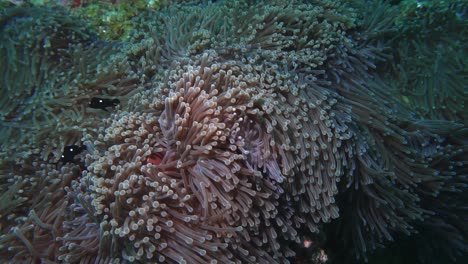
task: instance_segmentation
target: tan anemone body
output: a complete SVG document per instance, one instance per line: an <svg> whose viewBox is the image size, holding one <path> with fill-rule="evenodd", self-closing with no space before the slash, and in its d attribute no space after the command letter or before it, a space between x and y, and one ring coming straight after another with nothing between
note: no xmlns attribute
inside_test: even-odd
<svg viewBox="0 0 468 264"><path fill-rule="evenodd" d="M352 134L347 128L345 120L340 120L336 114L339 108L332 95L319 90L309 94L309 101L288 94L288 82L280 87L268 83L282 83L286 76L279 76L263 84L261 74L252 73L251 67L231 61L221 63L214 61L216 54L205 53L191 65L178 65L169 78L170 86L158 88L164 95L149 91L144 97L137 96L135 103L152 95L154 99L140 112L123 112L115 114L93 144L102 151L87 156L88 168L81 185L90 185L92 204L98 216L105 219L101 227L111 234L140 246L126 253L131 260L160 259L176 259L183 253L186 263L203 263L211 259L228 260L238 255L250 261L266 261L270 258L261 251L271 252L273 257L281 259L283 255L291 254L279 245L278 238L298 242L294 225L306 225L300 216L277 211L287 209L287 199L300 203L302 214L309 214L317 224L338 217L338 209L333 199L337 192L337 184L348 162L345 147ZM309 122L311 116L321 120L320 125ZM148 162L155 156L160 157L160 163ZM317 231L316 224L307 223L311 230ZM323 162L329 160L332 166L322 166ZM279 195L285 191L292 194L286 197ZM301 187L294 185L295 180L301 182Z"/></svg>

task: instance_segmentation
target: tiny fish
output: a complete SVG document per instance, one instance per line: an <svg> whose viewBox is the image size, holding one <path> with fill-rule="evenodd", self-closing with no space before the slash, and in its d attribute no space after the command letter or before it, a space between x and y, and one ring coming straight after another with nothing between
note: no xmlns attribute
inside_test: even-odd
<svg viewBox="0 0 468 264"><path fill-rule="evenodd" d="M72 164L74 161L74 157L81 152L86 149L86 146L71 145L69 146L65 146L62 153L60 161L64 163L64 164L67 163L71 162Z"/></svg>
<svg viewBox="0 0 468 264"><path fill-rule="evenodd" d="M89 107L97 109L101 109L105 111L107 111L106 107L113 107L117 106L120 102L120 100L116 99L107 99L103 98L93 97L89 103Z"/></svg>

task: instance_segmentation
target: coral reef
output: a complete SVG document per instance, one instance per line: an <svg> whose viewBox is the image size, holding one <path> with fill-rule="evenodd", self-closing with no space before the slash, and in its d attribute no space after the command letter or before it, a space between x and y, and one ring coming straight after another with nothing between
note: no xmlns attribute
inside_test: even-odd
<svg viewBox="0 0 468 264"><path fill-rule="evenodd" d="M62 7L11 6L0 13L0 70L5 77L1 80L0 221L0 259L23 262L104 263L355 263L428 263L432 261L462 263L468 253L466 220L467 155L464 104L466 37L453 38L466 22L459 16L462 4L437 4L425 9L406 3L313 0L298 2L245 0L171 4L159 11L148 10L133 18L126 41L103 40ZM90 98L119 98L121 104L112 111L87 108ZM61 152L66 145L86 146L73 163L60 161Z"/></svg>
<svg viewBox="0 0 468 264"><path fill-rule="evenodd" d="M152 10L159 9L160 1L136 0L125 0L123 1L81 1L80 5L76 6L70 11L75 15L88 21L91 26L95 28L100 37L107 39L126 39L133 26L131 18L146 10Z"/></svg>

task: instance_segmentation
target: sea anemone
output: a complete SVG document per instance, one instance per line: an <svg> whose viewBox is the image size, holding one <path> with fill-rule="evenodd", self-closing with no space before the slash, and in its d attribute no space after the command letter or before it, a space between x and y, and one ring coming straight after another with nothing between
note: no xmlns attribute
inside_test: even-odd
<svg viewBox="0 0 468 264"><path fill-rule="evenodd" d="M0 254L0 258L28 261L59 261L69 263L149 262L172 263L256 263L325 262L327 257L337 263L376 259L385 245L392 252L392 240L425 237L420 232L430 229L451 248L445 251L451 260L467 252L463 191L466 187L466 143L465 126L458 118L458 110L442 115L447 121L407 106L409 99L399 96L395 83L401 73L391 66L399 57L391 48L395 45L397 6L375 1L370 15L359 3L348 4L332 1L307 1L300 3L249 1L221 1L192 5L173 4L157 13L143 13L137 18L128 43L106 42L91 37L87 46L73 45L57 58L79 51L105 61L87 76L65 75L76 84L69 89L79 95L91 90L93 95L119 96L123 104L113 111L92 112L75 100L76 120L59 114L60 126L74 132L67 136L51 133L52 148L45 139L20 142L23 147L37 150L7 160L0 165L0 200L11 200L0 207L1 227L0 246L7 249ZM76 164L51 164L48 155L58 156L63 145L72 143L86 145L86 151L76 157ZM298 255L305 245L312 246L309 257ZM81 64L72 64L65 72L74 73ZM15 78L7 78L6 84L14 82ZM10 120L16 126L25 122ZM12 21L12 15L0 21ZM462 89L456 82L452 89ZM55 82L46 80L54 88Z"/></svg>

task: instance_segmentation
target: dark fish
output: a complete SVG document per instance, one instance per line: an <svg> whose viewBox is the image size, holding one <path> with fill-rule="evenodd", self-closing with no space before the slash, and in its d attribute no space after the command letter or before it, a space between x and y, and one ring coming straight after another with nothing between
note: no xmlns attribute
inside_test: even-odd
<svg viewBox="0 0 468 264"><path fill-rule="evenodd" d="M60 161L64 163L70 163L68 162L74 163L74 157L81 152L86 149L86 146L71 145L69 146L65 146L62 153Z"/></svg>
<svg viewBox="0 0 468 264"><path fill-rule="evenodd" d="M101 109L105 111L107 111L106 107L113 107L117 106L120 102L120 100L116 99L107 99L103 98L93 97L89 103L89 107L97 109Z"/></svg>

